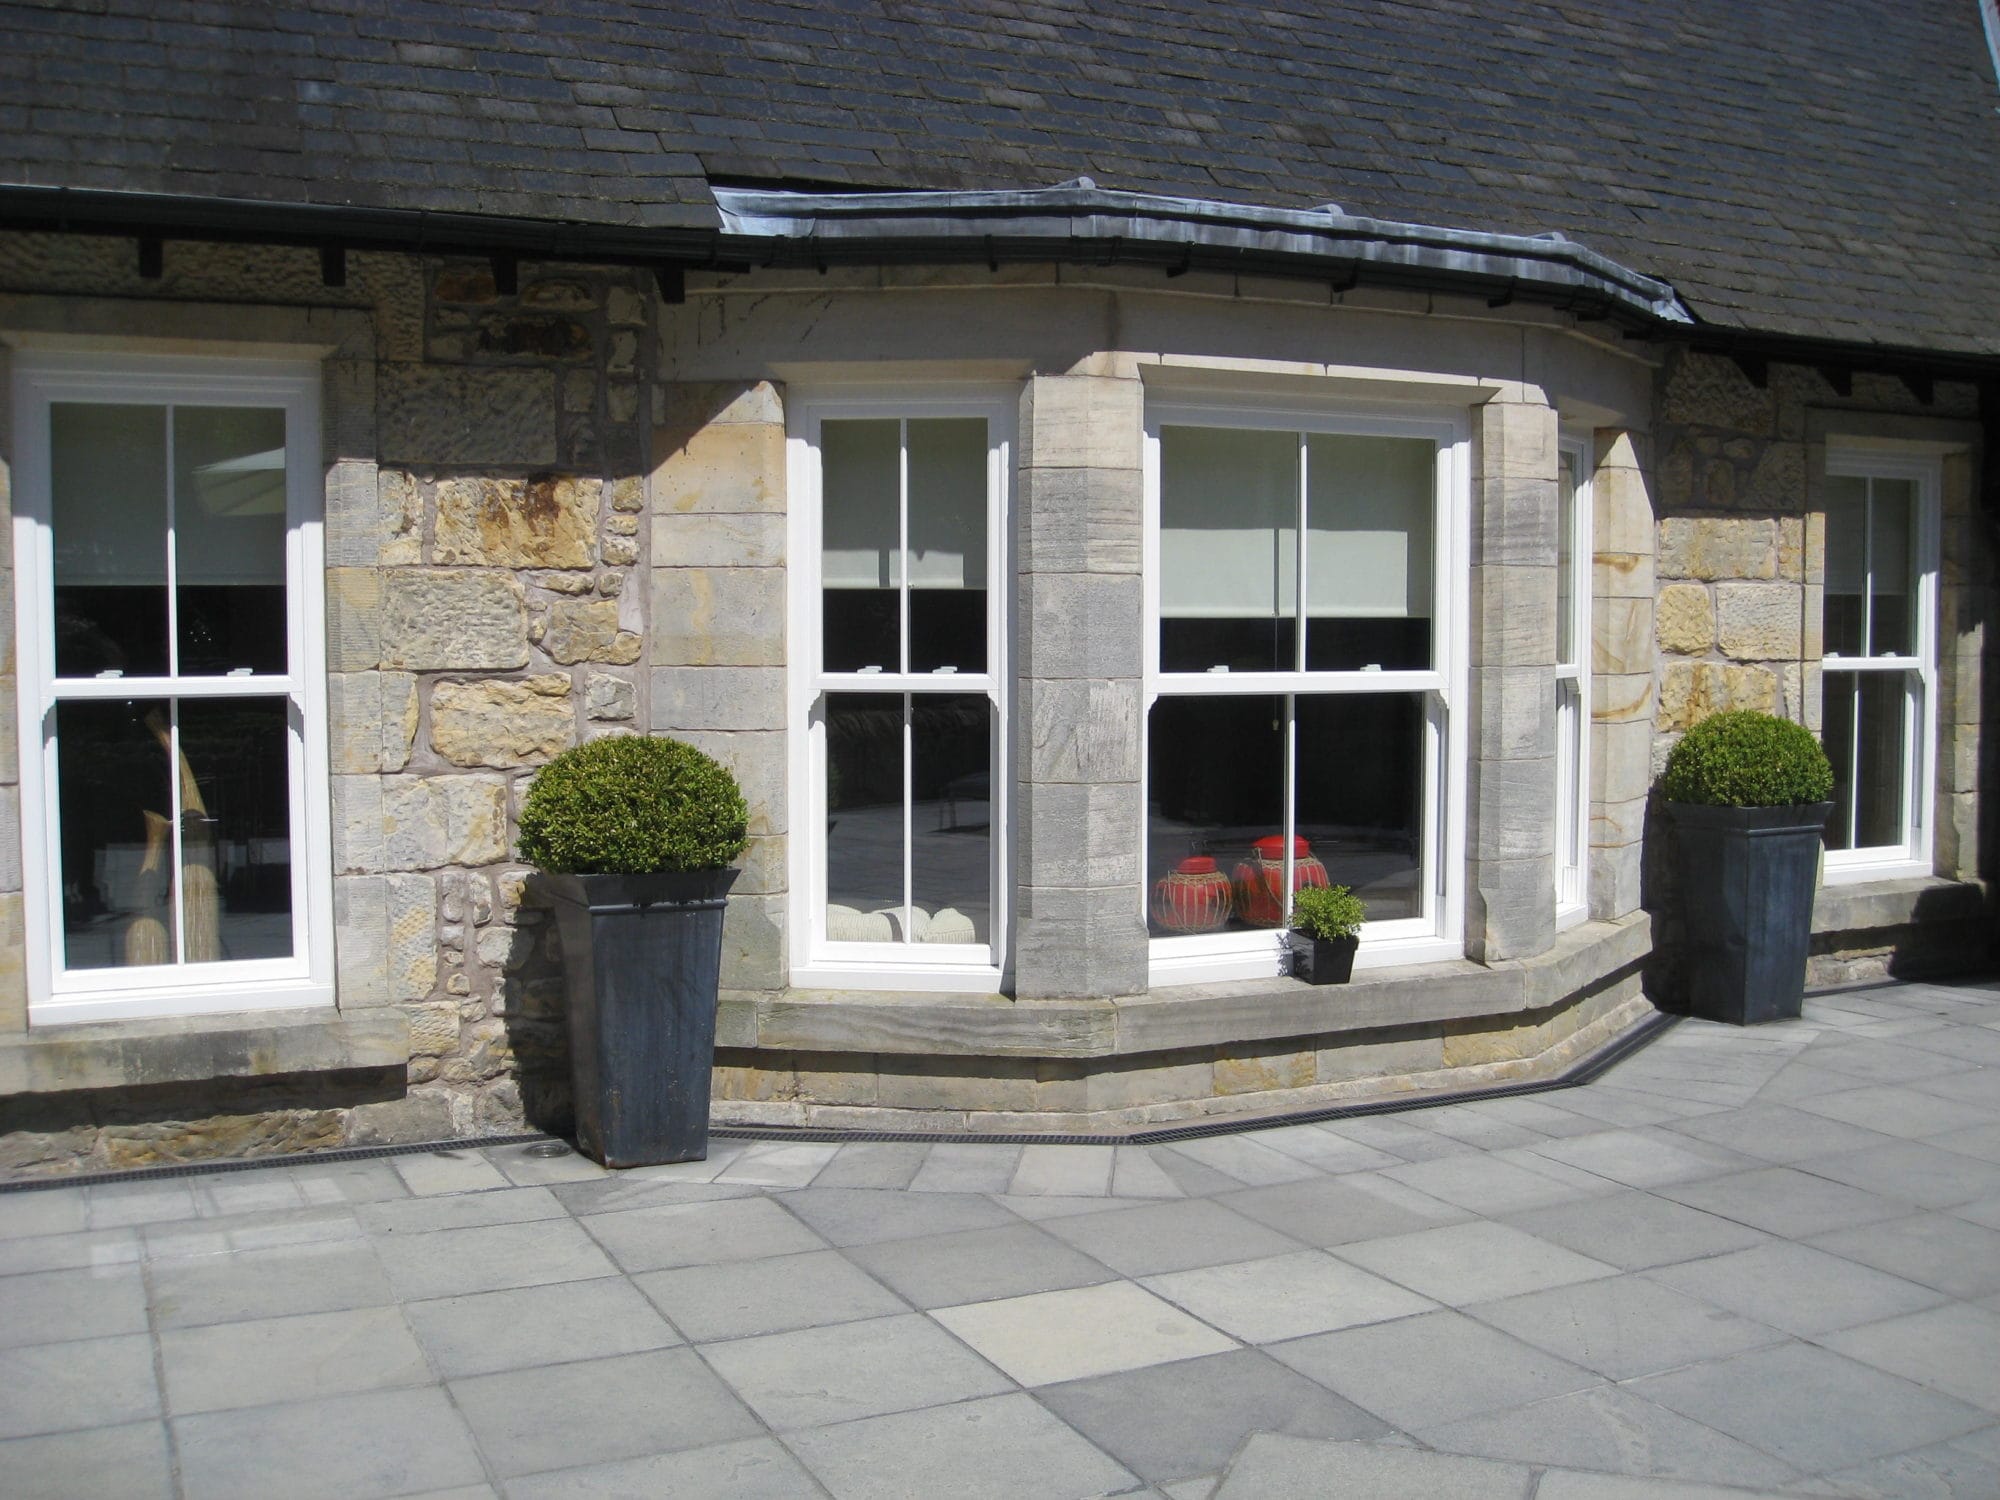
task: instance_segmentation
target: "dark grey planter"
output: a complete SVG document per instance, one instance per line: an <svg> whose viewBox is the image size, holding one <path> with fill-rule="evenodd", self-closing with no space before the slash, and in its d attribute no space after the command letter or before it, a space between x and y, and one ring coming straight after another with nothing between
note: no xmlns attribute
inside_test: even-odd
<svg viewBox="0 0 2000 1500"><path fill-rule="evenodd" d="M649 875L547 875L540 878L554 906L563 942L577 1142L582 1152L611 1168L703 1159L706 1151L725 898L739 871L719 870Z"/></svg>
<svg viewBox="0 0 2000 1500"><path fill-rule="evenodd" d="M1359 941L1358 935L1342 938L1320 939L1295 930L1288 933L1294 977L1315 985L1349 983Z"/></svg>
<svg viewBox="0 0 2000 1500"><path fill-rule="evenodd" d="M1685 997L1688 1012L1699 1017L1742 1025L1800 1016L1821 842L1831 803L1800 806L1736 808L1668 802L1676 836L1684 923Z"/></svg>

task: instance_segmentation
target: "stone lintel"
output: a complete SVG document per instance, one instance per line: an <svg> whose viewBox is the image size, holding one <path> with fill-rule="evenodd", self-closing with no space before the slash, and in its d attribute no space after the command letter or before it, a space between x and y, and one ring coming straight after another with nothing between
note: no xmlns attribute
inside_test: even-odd
<svg viewBox="0 0 2000 1500"><path fill-rule="evenodd" d="M0 1096L367 1069L403 1069L409 1061L409 1019L400 1009L386 1008L347 1013L318 1008L285 1014L265 1012L242 1016L207 1016L38 1028L22 1036L0 1038Z"/></svg>

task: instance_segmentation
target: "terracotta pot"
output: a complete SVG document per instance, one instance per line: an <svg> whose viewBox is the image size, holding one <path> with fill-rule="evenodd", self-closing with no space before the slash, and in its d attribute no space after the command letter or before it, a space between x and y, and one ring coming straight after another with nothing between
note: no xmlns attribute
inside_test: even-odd
<svg viewBox="0 0 2000 1500"><path fill-rule="evenodd" d="M1228 921L1234 902L1230 879L1219 871L1212 857L1196 856L1182 860L1175 868L1153 886L1151 912L1156 924L1173 933L1202 933L1215 930Z"/></svg>
<svg viewBox="0 0 2000 1500"><path fill-rule="evenodd" d="M1284 838L1280 835L1269 835L1252 843L1250 859L1235 866L1236 912L1240 919L1255 926L1278 928L1285 920L1286 893L1284 889ZM1322 861L1312 855L1306 838L1294 837L1292 890L1331 885Z"/></svg>

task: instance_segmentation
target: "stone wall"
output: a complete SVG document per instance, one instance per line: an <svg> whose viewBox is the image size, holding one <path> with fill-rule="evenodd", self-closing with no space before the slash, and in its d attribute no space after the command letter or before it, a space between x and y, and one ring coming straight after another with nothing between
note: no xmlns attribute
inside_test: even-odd
<svg viewBox="0 0 2000 1500"><path fill-rule="evenodd" d="M1993 690L1996 610L1993 523L1975 503L1978 396L1973 386L1942 381L1923 395L1896 378L1856 372L1843 392L1816 369L1773 363L1759 384L1728 358L1678 352L1666 365L1659 391L1655 534L1655 694L1650 767L1655 778L1683 731L1716 711L1744 708L1768 710L1819 730L1826 515L1816 496L1829 434L1956 445L1944 458L1942 569L1939 609L1939 752L1935 802L1934 872L1952 880L1993 876L1996 847L1977 793L1983 766L1989 786L1994 735L1981 733L2000 716ZM1658 994L1674 992L1673 949L1679 935L1670 836L1656 810L1646 847L1645 900L1659 920L1660 954L1653 976ZM1920 923L1899 943L1857 936L1849 946L1882 959L1872 968L1816 960L1816 976L1826 981L1888 971L1887 954L1919 947Z"/></svg>
<svg viewBox="0 0 2000 1500"><path fill-rule="evenodd" d="M567 1101L554 926L523 901L525 869L512 858L516 814L533 769L567 744L647 723L642 568L655 338L651 277L625 270L520 263L517 288L503 295L487 262L350 253L345 286L326 287L314 251L169 243L161 277L142 278L129 240L0 234L0 293L19 326L113 334L188 353L255 354L262 344L338 346L324 362L327 674L338 1002L343 1014L391 1007L407 1017L410 1053L404 1077L262 1079L254 1086L217 1081L209 1096L222 1114L203 1122L189 1112L200 1088L74 1095L67 1129L60 1094L18 1101L0 1133L0 1165L141 1161L246 1149L458 1135L520 1128L526 1110L559 1119ZM4 655L8 732L0 738L0 1027L24 1031L10 648ZM282 1094L295 1120L258 1122L257 1098ZM356 320L360 337L327 337L328 313Z"/></svg>

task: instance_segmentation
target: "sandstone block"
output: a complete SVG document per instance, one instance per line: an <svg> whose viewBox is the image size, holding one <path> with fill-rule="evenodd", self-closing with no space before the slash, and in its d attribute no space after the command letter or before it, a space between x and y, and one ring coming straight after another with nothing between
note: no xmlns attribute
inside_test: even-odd
<svg viewBox="0 0 2000 1500"><path fill-rule="evenodd" d="M639 634L619 628L619 604L615 599L592 601L562 600L550 605L542 647L554 661L566 665L586 661L613 664L636 663L642 650Z"/></svg>
<svg viewBox="0 0 2000 1500"><path fill-rule="evenodd" d="M724 423L703 427L676 441L667 433L656 435L655 468L651 484L657 513L719 512L724 513L781 512L785 509L784 428L776 424Z"/></svg>
<svg viewBox="0 0 2000 1500"><path fill-rule="evenodd" d="M504 860L508 852L507 786L501 778L484 776L445 776L424 778L393 778L383 784L382 817L388 867L395 870L425 870L447 865L475 866Z"/></svg>
<svg viewBox="0 0 2000 1500"><path fill-rule="evenodd" d="M0 1035L26 1030L27 1021L27 996L25 972L25 931L24 898L20 892L0 893Z"/></svg>
<svg viewBox="0 0 2000 1500"><path fill-rule="evenodd" d="M1615 553L1599 551L1593 556L1593 579L1592 590L1594 598L1653 598L1656 589L1654 559L1650 550L1643 553Z"/></svg>
<svg viewBox="0 0 2000 1500"><path fill-rule="evenodd" d="M1593 675L1590 684L1591 711L1593 724L1606 724L1638 720L1651 721L1655 686L1653 674L1649 671L1627 675Z"/></svg>
<svg viewBox="0 0 2000 1500"><path fill-rule="evenodd" d="M1704 655L1713 646L1715 639L1715 612L1708 590L1696 584L1667 584L1659 590L1656 612L1656 633L1660 648L1665 651L1688 655Z"/></svg>
<svg viewBox="0 0 2000 1500"><path fill-rule="evenodd" d="M1557 571L1552 567L1491 565L1472 570L1473 658L1488 666L1540 666L1555 662Z"/></svg>
<svg viewBox="0 0 2000 1500"><path fill-rule="evenodd" d="M1768 445L1757 459L1741 494L1742 503L1759 510L1778 511L1797 511L1804 507L1806 492L1805 445L1798 442L1777 442Z"/></svg>
<svg viewBox="0 0 2000 1500"><path fill-rule="evenodd" d="M382 529L379 562L385 566L412 565L421 562L423 496L414 476L401 469L379 469L376 476L377 512Z"/></svg>
<svg viewBox="0 0 2000 1500"><path fill-rule="evenodd" d="M1367 1078L1435 1071L1443 1067L1443 1044L1441 1034L1401 1035L1379 1033L1357 1033L1354 1038L1321 1048L1317 1055L1316 1082L1335 1083Z"/></svg>
<svg viewBox="0 0 2000 1500"><path fill-rule="evenodd" d="M519 581L506 573L412 569L391 571L383 588L382 664L412 670L518 669L528 662L524 589Z"/></svg>
<svg viewBox="0 0 2000 1500"><path fill-rule="evenodd" d="M328 669L336 672L369 670L381 664L384 621L381 574L370 568L328 568L325 577L325 598Z"/></svg>
<svg viewBox="0 0 2000 1500"><path fill-rule="evenodd" d="M523 679L438 684L431 697L431 749L454 765L510 768L539 764L574 742L575 728L568 676L552 673Z"/></svg>
<svg viewBox="0 0 2000 1500"><path fill-rule="evenodd" d="M1779 702L1778 676L1766 667L1698 662L1667 664L1662 680L1658 728L1666 732L1682 731L1717 711L1745 708L1775 713Z"/></svg>
<svg viewBox="0 0 2000 1500"><path fill-rule="evenodd" d="M1141 581L1136 574L1046 572L1022 574L1017 585L1021 619L1033 621L1033 629L1022 631L1017 656L1018 671L1025 678L1137 678L1142 670L1143 604Z"/></svg>
<svg viewBox="0 0 2000 1500"><path fill-rule="evenodd" d="M1026 684L1029 710L1023 730L1027 741L1023 758L1030 778L1035 781L1094 783L1137 780L1139 776L1140 715L1138 685L1135 680L1103 681L1079 679L1049 681L1031 680Z"/></svg>
<svg viewBox="0 0 2000 1500"><path fill-rule="evenodd" d="M1654 518L1653 499L1646 475L1634 468L1601 468L1592 479L1592 543L1597 552L1650 553L1654 546Z"/></svg>
<svg viewBox="0 0 2000 1500"><path fill-rule="evenodd" d="M780 730L786 727L785 673L782 668L682 666L658 669L651 674L651 728L654 732Z"/></svg>
<svg viewBox="0 0 2000 1500"><path fill-rule="evenodd" d="M647 299L639 292L631 288L613 285L607 291L605 307L607 320L619 324L643 324L647 319Z"/></svg>
<svg viewBox="0 0 2000 1500"><path fill-rule="evenodd" d="M1024 466L1035 468L1106 468L1140 469L1143 392L1140 381L1088 375L1037 375L1029 381L1022 446Z"/></svg>
<svg viewBox="0 0 2000 1500"><path fill-rule="evenodd" d="M1667 375L1662 400L1662 415L1667 422L1724 428L1751 435L1768 435L1776 429L1776 395L1773 390L1756 388L1732 361L1715 355L1686 353L1674 361Z"/></svg>
<svg viewBox="0 0 2000 1500"><path fill-rule="evenodd" d="M1310 1050L1282 1053L1217 1056L1213 1064L1214 1091L1218 1094L1235 1094L1307 1087L1317 1080L1317 1054Z"/></svg>
<svg viewBox="0 0 2000 1500"><path fill-rule="evenodd" d="M407 1093L404 1098L359 1105L349 1111L346 1130L346 1143L351 1146L414 1143L447 1140L455 1134L448 1097L441 1093Z"/></svg>
<svg viewBox="0 0 2000 1500"><path fill-rule="evenodd" d="M1530 567L1554 567L1558 552L1557 524L1558 498L1554 477L1487 476L1476 488L1477 506L1472 532L1471 553L1473 565L1506 565Z"/></svg>
<svg viewBox="0 0 2000 1500"><path fill-rule="evenodd" d="M336 775L330 778L335 871L340 874L379 873L385 869L382 787L381 778L371 775Z"/></svg>
<svg viewBox="0 0 2000 1500"><path fill-rule="evenodd" d="M460 1033L460 1020L458 1006L454 1001L411 1005L404 1007L410 1023L410 1053L415 1056L447 1056L457 1050Z"/></svg>
<svg viewBox="0 0 2000 1500"><path fill-rule="evenodd" d="M1688 578L1704 580L1765 580L1779 577L1779 540L1776 520L1765 517L1706 517L1668 516L1660 522L1656 568L1660 578Z"/></svg>
<svg viewBox="0 0 2000 1500"><path fill-rule="evenodd" d="M500 926L487 928L478 932L475 939L476 952L481 963L511 973L524 969L534 956L538 929Z"/></svg>
<svg viewBox="0 0 2000 1500"><path fill-rule="evenodd" d="M437 485L434 560L439 563L510 567L585 568L592 565L601 480L566 476L545 476L532 479L470 478L443 480Z"/></svg>
<svg viewBox="0 0 2000 1500"><path fill-rule="evenodd" d="M1592 627L1591 668L1593 673L1626 674L1647 671L1654 663L1654 602L1644 599L1609 599L1596 602Z"/></svg>
<svg viewBox="0 0 2000 1500"><path fill-rule="evenodd" d="M1799 588L1786 583L1721 583L1716 586L1717 639L1724 654L1738 660L1798 660L1802 643L1803 601Z"/></svg>
<svg viewBox="0 0 2000 1500"><path fill-rule="evenodd" d="M555 378L552 372L407 364L382 364L377 378L381 451L384 459L415 464L546 465L555 462Z"/></svg>
<svg viewBox="0 0 2000 1500"><path fill-rule="evenodd" d="M414 676L392 672L331 673L327 678L331 772L354 775L400 770L407 762L417 729L418 709Z"/></svg>
<svg viewBox="0 0 2000 1500"><path fill-rule="evenodd" d="M1475 667L1471 674L1475 746L1474 755L1490 760L1538 758L1555 754L1555 699L1553 671L1546 667Z"/></svg>
<svg viewBox="0 0 2000 1500"><path fill-rule="evenodd" d="M627 679L606 673L590 673L587 679L585 693L585 713L588 718L600 721L628 721L636 716L636 685Z"/></svg>
<svg viewBox="0 0 2000 1500"><path fill-rule="evenodd" d="M600 545L601 558L606 565L614 567L626 567L636 564L638 560L638 546L636 537L608 534L602 538Z"/></svg>
<svg viewBox="0 0 2000 1500"><path fill-rule="evenodd" d="M334 884L336 985L338 1004L343 1008L362 1008L389 1004L387 885L385 876L336 877Z"/></svg>
<svg viewBox="0 0 2000 1500"><path fill-rule="evenodd" d="M428 875L398 874L384 877L388 926L388 970L391 994L398 1000L419 1000L427 998L436 985L438 976L438 949L436 937L437 888L435 880Z"/></svg>
<svg viewBox="0 0 2000 1500"><path fill-rule="evenodd" d="M1624 721L1595 724L1592 736L1592 756L1591 795L1594 802L1617 803L1644 797L1653 779L1653 728L1647 716Z"/></svg>
<svg viewBox="0 0 2000 1500"><path fill-rule="evenodd" d="M1142 877L1140 841L1135 834L1143 825L1143 807L1137 782L1090 784L1029 782L1021 788L1016 811L1018 878L1024 885L1056 887L1137 886Z"/></svg>
<svg viewBox="0 0 2000 1500"><path fill-rule="evenodd" d="M784 570L772 568L655 567L652 572L652 660L659 665L776 667L784 662L786 614Z"/></svg>
<svg viewBox="0 0 2000 1500"><path fill-rule="evenodd" d="M652 564L657 568L754 568L783 566L786 554L786 518L776 513L736 514L695 512L656 514L652 521Z"/></svg>
<svg viewBox="0 0 2000 1500"><path fill-rule="evenodd" d="M1026 572L1138 573L1140 566L1143 505L1143 475L1137 468L1033 469L1022 470L1016 528L1021 569Z"/></svg>

